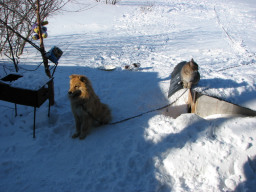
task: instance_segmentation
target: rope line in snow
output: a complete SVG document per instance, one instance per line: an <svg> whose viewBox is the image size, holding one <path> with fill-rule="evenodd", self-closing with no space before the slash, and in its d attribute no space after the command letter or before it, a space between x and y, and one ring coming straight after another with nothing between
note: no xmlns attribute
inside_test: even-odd
<svg viewBox="0 0 256 192"><path fill-rule="evenodd" d="M229 39L234 45L235 43L227 31L221 23L220 18L216 10L215 5L214 7L214 12L215 12L218 23L221 27Z"/></svg>
<svg viewBox="0 0 256 192"><path fill-rule="evenodd" d="M214 10L217 20L218 23L226 35L233 45L236 45L236 43L232 38L228 32L224 27L222 23L221 22L220 18L215 6L214 5ZM237 65L224 68L221 69L216 72L226 71L224 70L226 70L235 68L251 64L255 64L255 62L253 59L251 63L249 63L241 64ZM245 51L248 55L250 52L246 49L245 50ZM256 55L254 54L253 54L254 56Z"/></svg>
<svg viewBox="0 0 256 192"><path fill-rule="evenodd" d="M176 102L184 95L187 90L186 89L183 93L172 102L164 106L154 109L144 112L141 113L137 115L122 119L123 120L117 120L119 121L111 122L104 125L113 125L118 124L134 119L142 116L149 113L161 110L166 108L170 106ZM94 117L91 113L87 111L88 115L93 119L100 124L102 124L99 120Z"/></svg>

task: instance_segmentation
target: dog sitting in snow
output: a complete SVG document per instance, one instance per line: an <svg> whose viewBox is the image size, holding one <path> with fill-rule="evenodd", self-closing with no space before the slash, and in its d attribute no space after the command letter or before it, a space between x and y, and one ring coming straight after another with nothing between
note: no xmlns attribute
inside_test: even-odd
<svg viewBox="0 0 256 192"><path fill-rule="evenodd" d="M73 134L72 138L77 138L84 139L88 134L94 122L101 124L106 124L111 121L111 113L109 107L105 104L103 104L95 93L91 84L88 78L82 75L70 75L70 88L68 92L69 97L71 104L72 111L75 119L76 125L76 133Z"/></svg>

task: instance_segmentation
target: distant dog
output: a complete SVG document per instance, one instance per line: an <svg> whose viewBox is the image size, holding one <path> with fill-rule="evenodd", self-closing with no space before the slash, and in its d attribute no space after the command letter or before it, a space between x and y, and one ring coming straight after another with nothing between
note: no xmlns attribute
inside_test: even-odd
<svg viewBox="0 0 256 192"><path fill-rule="evenodd" d="M192 58L191 61L187 62L186 63L182 68L181 71L181 79L183 84L183 88L191 88L192 84L197 84L200 79L200 75L198 71L198 65Z"/></svg>
<svg viewBox="0 0 256 192"><path fill-rule="evenodd" d="M77 138L84 139L88 134L94 122L101 124L106 124L111 121L111 113L109 107L105 104L103 104L95 93L91 84L88 78L82 75L70 75L70 88L68 92L69 97L71 104L72 111L75 119L76 125L76 133L73 134L72 138Z"/></svg>
<svg viewBox="0 0 256 192"><path fill-rule="evenodd" d="M200 78L200 74L198 70L199 68L197 63L192 59L188 62L186 61L180 62L180 63L176 65L172 73L171 74L171 80L168 95L168 97L170 97L177 91L183 88L187 88L189 89L193 86L191 85L195 85L199 82Z"/></svg>

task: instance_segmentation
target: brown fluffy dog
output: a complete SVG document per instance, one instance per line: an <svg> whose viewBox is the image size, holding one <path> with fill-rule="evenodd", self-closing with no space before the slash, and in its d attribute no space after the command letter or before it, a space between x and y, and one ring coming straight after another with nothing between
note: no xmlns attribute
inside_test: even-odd
<svg viewBox="0 0 256 192"><path fill-rule="evenodd" d="M75 118L76 126L76 133L71 137L75 138L78 137L83 140L88 134L94 122L101 124L106 124L111 121L111 114L110 110L107 105L100 102L100 100L93 90L91 83L88 78L82 75L70 75L70 88L68 92L71 104L72 111Z"/></svg>

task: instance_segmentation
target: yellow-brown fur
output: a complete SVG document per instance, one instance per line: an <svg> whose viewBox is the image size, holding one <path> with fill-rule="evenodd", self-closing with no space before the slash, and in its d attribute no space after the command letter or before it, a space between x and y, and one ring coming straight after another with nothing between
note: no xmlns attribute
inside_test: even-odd
<svg viewBox="0 0 256 192"><path fill-rule="evenodd" d="M103 104L95 93L91 84L90 80L86 77L82 75L70 75L70 88L68 92L72 111L75 118L76 126L76 133L71 137L75 138L78 137L83 140L88 134L94 122L101 124L106 124L111 121L111 113L109 107L105 104Z"/></svg>

